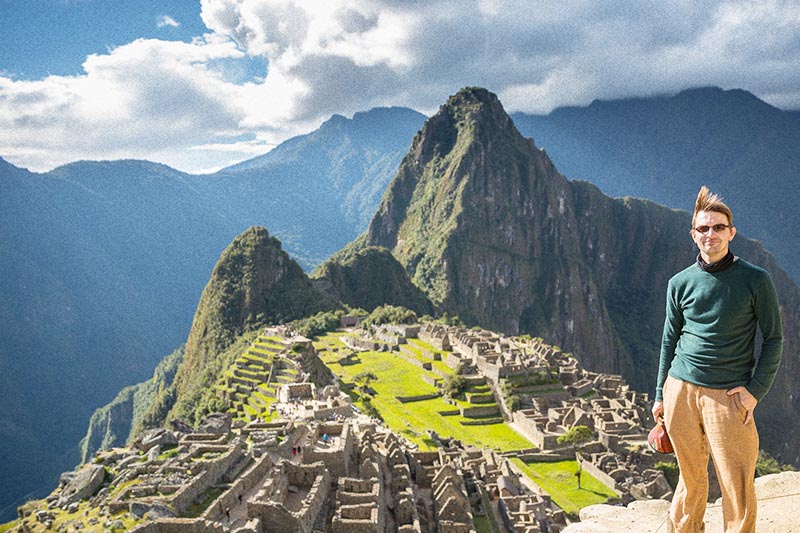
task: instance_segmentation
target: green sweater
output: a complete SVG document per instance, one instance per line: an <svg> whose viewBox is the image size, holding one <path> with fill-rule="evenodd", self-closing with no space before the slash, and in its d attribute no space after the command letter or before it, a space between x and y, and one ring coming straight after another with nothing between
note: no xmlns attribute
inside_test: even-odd
<svg viewBox="0 0 800 533"><path fill-rule="evenodd" d="M715 273L704 272L696 263L672 277L668 284L666 310L655 399L662 401L662 388L668 374L676 379L715 389L728 389L743 385L759 402L765 396L772 384L778 369L783 349L782 329L776 292L769 274L763 269L738 258L728 269ZM760 358L755 359L755 341L757 324L761 330L763 341Z"/></svg>

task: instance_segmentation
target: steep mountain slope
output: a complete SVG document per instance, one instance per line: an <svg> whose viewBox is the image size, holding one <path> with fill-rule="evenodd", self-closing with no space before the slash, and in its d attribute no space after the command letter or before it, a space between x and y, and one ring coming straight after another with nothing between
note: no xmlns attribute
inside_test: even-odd
<svg viewBox="0 0 800 533"><path fill-rule="evenodd" d="M179 364L183 358L185 346L181 346L178 350L167 356L158 364L152 378L146 381L123 388L111 402L96 410L90 419L86 434L80 443L81 463L88 463L96 450L125 445L131 436L131 429L140 426L144 415L172 383Z"/></svg>
<svg viewBox="0 0 800 533"><path fill-rule="evenodd" d="M319 189L328 189L334 194L335 211L339 212L347 223L359 233L365 228L388 184L396 171L400 160L407 151L411 139L422 125L426 116L407 108L393 107L375 109L355 114L351 120L336 114L314 132L288 140L267 154L224 169L216 177L234 173L250 175L255 172L268 176L272 186L288 185L287 190L301 178L305 178L304 191L319 197Z"/></svg>
<svg viewBox="0 0 800 533"><path fill-rule="evenodd" d="M142 424L146 427L158 426L174 418L181 418L193 423L203 415L200 401L218 375L230 362L221 359L220 355L245 333L265 325L290 321L334 308L336 303L314 289L310 280L295 261L282 249L280 241L270 236L266 228L252 227L237 237L222 253L202 294L186 344L186 350L169 390L144 415Z"/></svg>
<svg viewBox="0 0 800 533"><path fill-rule="evenodd" d="M762 241L796 282L800 282L800 244L790 221L800 220L800 193L796 187L800 165L800 120L797 113L782 111L763 102L747 91L702 88L683 91L675 96L602 101L596 101L586 107L560 108L545 116L518 114L511 115L521 132L536 139L538 145L546 148L559 169L572 179L584 179L594 182L608 195L644 197L672 207L686 207L703 183L720 192L735 207L736 225L751 237Z"/></svg>
<svg viewBox="0 0 800 533"><path fill-rule="evenodd" d="M285 246L304 268L310 269L318 265L364 230L386 186L393 176L401 159L408 149L410 141L425 119L423 115L405 108L380 108L357 114L350 120L336 114L314 132L289 140L265 155L229 168L209 177L206 182L210 193L232 213L255 224L263 224L280 237Z"/></svg>
<svg viewBox="0 0 800 533"><path fill-rule="evenodd" d="M473 323L510 333L529 333L550 339L574 354L590 369L622 373L635 388L652 392L656 371L666 284L670 276L692 262L695 253L687 232L690 216L643 200L611 199L586 182L569 182L557 172L547 155L521 136L495 96L486 90L466 88L450 99L424 126L402 164L359 246L382 246L391 249L413 280L441 309ZM783 426L800 427L797 384L784 378L798 370L800 303L798 289L760 245L744 238L744 233L735 239L735 252L770 270L780 295L787 343L782 375L759 414L767 423L762 435L766 449L796 463L800 439L778 437L771 428L780 417Z"/></svg>

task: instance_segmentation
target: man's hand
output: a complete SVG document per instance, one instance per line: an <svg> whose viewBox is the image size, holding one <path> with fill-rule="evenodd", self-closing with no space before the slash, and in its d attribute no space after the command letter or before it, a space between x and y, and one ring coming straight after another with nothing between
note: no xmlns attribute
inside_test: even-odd
<svg viewBox="0 0 800 533"><path fill-rule="evenodd" d="M663 417L664 410L663 403L663 402L659 401L655 401L653 405L652 412L653 416L656 421L658 421L659 417Z"/></svg>
<svg viewBox="0 0 800 533"><path fill-rule="evenodd" d="M745 424L749 423L752 418L752 414L758 402L758 400L743 386L739 386L727 391L727 395L739 394L739 398L742 404L746 409L747 411L744 423Z"/></svg>

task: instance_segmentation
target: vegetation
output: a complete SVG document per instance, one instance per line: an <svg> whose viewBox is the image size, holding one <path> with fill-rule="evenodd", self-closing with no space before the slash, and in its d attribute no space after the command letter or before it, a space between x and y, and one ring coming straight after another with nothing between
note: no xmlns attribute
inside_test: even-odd
<svg viewBox="0 0 800 533"><path fill-rule="evenodd" d="M581 508L591 505L608 502L616 498L616 493L586 472L581 487L576 487L574 480L577 467L576 461L571 460L552 462L536 462L526 463L514 457L512 461L533 481L552 496L553 501L573 517L577 517L577 513Z"/></svg>
<svg viewBox="0 0 800 533"><path fill-rule="evenodd" d="M557 440L558 444L574 446L575 447L576 459L578 466L575 476L577 480L577 485L580 490L581 486L582 468L582 463L579 457L579 453L582 445L592 439L593 433L591 429L584 425L577 425L569 429L565 434L558 437Z"/></svg>
<svg viewBox="0 0 800 533"><path fill-rule="evenodd" d="M455 398L462 398L468 387L468 383L466 379L463 375L454 373L445 378L442 385L442 392L446 397Z"/></svg>
<svg viewBox="0 0 800 533"><path fill-rule="evenodd" d="M367 329L373 325L379 325L391 323L394 324L411 324L417 321L417 316L415 312L404 307L389 305L382 305L372 311L362 324L363 329Z"/></svg>
<svg viewBox="0 0 800 533"><path fill-rule="evenodd" d="M680 472L676 462L664 462L663 461L655 463L655 469L661 471L665 477L670 486L674 490L677 486Z"/></svg>
<svg viewBox="0 0 800 533"><path fill-rule="evenodd" d="M313 338L335 330L340 326L341 318L345 314L344 310L339 309L334 311L326 311L318 313L309 317L298 320L289 325L300 334L309 338Z"/></svg>
<svg viewBox="0 0 800 533"><path fill-rule="evenodd" d="M779 473L785 471L794 471L795 469L792 465L782 464L768 453L764 450L759 450L756 466L756 470L755 477L759 477L770 474Z"/></svg>
<svg viewBox="0 0 800 533"><path fill-rule="evenodd" d="M82 462L87 462L98 449L108 449L114 446L122 446L137 436L133 429L139 427L147 411L157 402L164 402L178 367L184 355L185 346L182 346L166 357L157 366L150 380L124 388L110 403L97 410L92 415L86 435L80 442ZM130 413L130 417L123 417L120 413Z"/></svg>

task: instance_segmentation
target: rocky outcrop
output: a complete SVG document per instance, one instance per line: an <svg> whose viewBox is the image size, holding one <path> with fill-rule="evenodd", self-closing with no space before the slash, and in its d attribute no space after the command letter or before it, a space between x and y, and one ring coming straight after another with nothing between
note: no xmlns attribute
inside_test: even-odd
<svg viewBox="0 0 800 533"><path fill-rule="evenodd" d="M57 501L58 507L65 507L94 495L102 484L105 477L105 468L101 465L90 464L86 465L76 472L68 474L65 479L62 475L62 481L66 482L63 487Z"/></svg>
<svg viewBox="0 0 800 533"><path fill-rule="evenodd" d="M170 431L162 428L155 428L144 432L134 443L134 446L141 451L146 452L155 447L163 448L165 447L176 446L178 443L178 439L176 435Z"/></svg>

